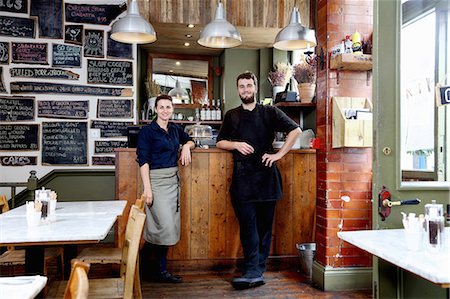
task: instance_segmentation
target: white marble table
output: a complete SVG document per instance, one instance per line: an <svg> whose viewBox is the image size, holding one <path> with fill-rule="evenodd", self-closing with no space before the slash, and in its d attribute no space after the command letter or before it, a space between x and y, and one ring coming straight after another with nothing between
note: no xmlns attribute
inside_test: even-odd
<svg viewBox="0 0 450 299"><path fill-rule="evenodd" d="M26 276L4 277L0 277L0 299L31 299L36 297L41 291L45 286L47 282L47 277L43 276L35 275L37 276Z"/></svg>
<svg viewBox="0 0 450 299"><path fill-rule="evenodd" d="M445 229L446 238L445 247L440 250L431 250L424 245L421 250L417 251L409 250L406 244L406 239L404 229L371 230L353 231L338 232L338 236L345 241L370 253L399 267L426 279L442 287L449 288L450 284L450 228Z"/></svg>
<svg viewBox="0 0 450 299"><path fill-rule="evenodd" d="M28 227L26 217L26 207L22 206L0 215L0 246L26 246L26 254L25 269L27 274L43 274L43 268L44 250L46 246L55 245L68 245L92 243L97 243L104 239L113 226L118 216L122 215L127 202L123 200L112 200L110 201L90 201L68 202L58 202L56 208L56 216L54 221L46 223L42 223L38 226L34 227ZM70 254L65 254L65 258L69 258ZM70 265L70 261L65 263ZM70 267L66 270L71 271ZM72 248L72 251L77 251Z"/></svg>

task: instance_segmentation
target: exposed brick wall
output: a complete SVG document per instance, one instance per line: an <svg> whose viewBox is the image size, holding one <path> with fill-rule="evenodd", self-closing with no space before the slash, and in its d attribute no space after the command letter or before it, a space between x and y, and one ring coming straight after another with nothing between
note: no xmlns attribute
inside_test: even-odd
<svg viewBox="0 0 450 299"><path fill-rule="evenodd" d="M371 266L371 258L369 254L340 240L336 234L342 230L353 230L370 229L372 224L371 215L372 205L371 201L372 165L372 148L332 148L332 98L336 96L349 97L366 97L372 100L372 84L371 76L367 77L367 72L347 71L339 71L339 85L337 81L338 71L325 69L318 72L316 117L317 125L317 136L321 141L321 147L317 152L317 219L316 236L317 250L315 259L324 266L336 267ZM318 46L323 48L325 52L330 52L333 46L339 43L342 39L358 30L365 42L371 35L373 30L373 0L317 0L317 29ZM349 196L350 202L342 200L342 196Z"/></svg>

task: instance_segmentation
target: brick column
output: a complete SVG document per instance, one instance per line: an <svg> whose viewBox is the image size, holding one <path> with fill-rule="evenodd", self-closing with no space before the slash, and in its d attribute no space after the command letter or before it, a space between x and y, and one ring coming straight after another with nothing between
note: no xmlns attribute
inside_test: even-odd
<svg viewBox="0 0 450 299"><path fill-rule="evenodd" d="M337 232L344 230L354 230L371 229L372 222L371 218L372 208L371 200L372 166L372 148L332 148L332 98L336 96L345 97L365 97L372 99L372 81L365 71L339 71L339 85L337 81L337 71L326 68L318 71L316 123L317 127L317 136L321 142L321 147L317 152L317 216L316 239L317 247L315 259L315 267L322 267L322 271L313 271L313 281L326 290L337 289L332 282L328 288L324 273L330 268L371 267L371 256L364 252L340 240L337 236ZM339 43L348 35L352 35L357 29L365 42L373 32L373 0L317 0L317 24L316 29L318 41L318 50L322 47L325 53L330 52L333 46ZM346 203L342 198L348 196L350 200Z"/></svg>

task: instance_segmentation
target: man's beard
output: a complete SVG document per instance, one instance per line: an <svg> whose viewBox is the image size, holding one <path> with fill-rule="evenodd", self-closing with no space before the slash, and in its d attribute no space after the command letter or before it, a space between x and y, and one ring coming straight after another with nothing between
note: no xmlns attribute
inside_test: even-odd
<svg viewBox="0 0 450 299"><path fill-rule="evenodd" d="M240 96L240 98L243 104L250 104L254 102L255 100L255 96L253 93L251 96L245 97Z"/></svg>

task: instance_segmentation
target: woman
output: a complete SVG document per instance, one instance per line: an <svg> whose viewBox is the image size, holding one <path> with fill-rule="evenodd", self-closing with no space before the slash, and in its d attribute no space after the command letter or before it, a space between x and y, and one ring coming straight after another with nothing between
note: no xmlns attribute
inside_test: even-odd
<svg viewBox="0 0 450 299"><path fill-rule="evenodd" d="M167 257L168 247L176 244L180 238L179 180L177 162L180 145L182 145L180 159L182 165L188 165L191 161L191 151L196 145L180 125L169 122L174 110L171 96L161 95L156 98L155 103L156 120L152 121L149 125L142 128L138 136L137 154L144 191L147 218L144 233L144 239L150 244L145 244L156 255L157 263L153 276L158 280L163 282L178 283L182 282L182 278L167 271Z"/></svg>

